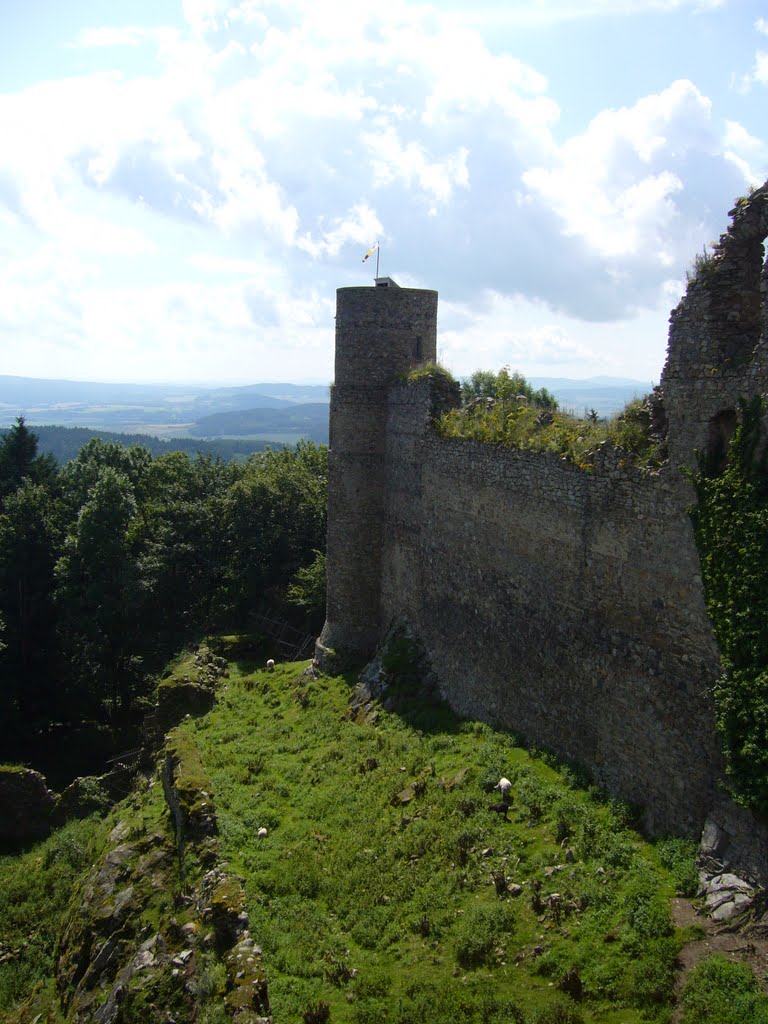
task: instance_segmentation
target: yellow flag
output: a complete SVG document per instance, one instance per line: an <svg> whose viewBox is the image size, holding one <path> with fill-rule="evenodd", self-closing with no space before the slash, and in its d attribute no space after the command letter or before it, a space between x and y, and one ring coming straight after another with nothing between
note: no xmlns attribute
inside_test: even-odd
<svg viewBox="0 0 768 1024"><path fill-rule="evenodd" d="M371 256L373 252L377 250L379 246L379 242L375 242L369 250L368 250L361 261L364 262Z"/></svg>

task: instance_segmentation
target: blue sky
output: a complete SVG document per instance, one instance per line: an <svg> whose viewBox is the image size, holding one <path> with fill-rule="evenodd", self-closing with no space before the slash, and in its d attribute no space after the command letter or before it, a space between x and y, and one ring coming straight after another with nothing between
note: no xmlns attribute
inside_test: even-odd
<svg viewBox="0 0 768 1024"><path fill-rule="evenodd" d="M353 3L346 0L138 0L129 4L91 0L0 0L0 373L76 379L182 381L330 380L332 373L335 288L371 282L372 260L363 266L363 252L380 239L382 271L403 284L440 290L440 358L458 374L506 365L532 376L627 376L651 383L663 368L669 310L678 302L693 255L725 229L733 198L768 178L768 4L742 0L537 0Z"/></svg>

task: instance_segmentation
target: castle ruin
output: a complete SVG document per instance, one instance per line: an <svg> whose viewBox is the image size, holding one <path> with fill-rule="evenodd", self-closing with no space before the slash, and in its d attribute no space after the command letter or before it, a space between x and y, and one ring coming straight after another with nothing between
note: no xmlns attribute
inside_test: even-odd
<svg viewBox="0 0 768 1024"><path fill-rule="evenodd" d="M608 445L598 450L591 474L558 456L491 447L475 441L439 438L431 426L441 400L434 378L405 382L409 369L436 358L436 292L382 285L339 289L336 328L336 377L331 402L327 620L316 649L322 662L341 656L363 663L394 621L406 621L425 645L444 697L457 712L514 730L526 740L589 766L607 790L642 806L648 831L696 834L711 816L733 833L754 830L752 816L735 808L719 791L723 768L709 693L720 672L719 652L709 622L689 514L694 494L680 467L694 466L697 449L717 459L736 426L740 399L768 391L768 282L763 243L768 233L768 183L737 204L729 227L711 255L698 259L698 271L671 317L668 354L659 392L666 420L669 461L657 472L642 471Z"/></svg>

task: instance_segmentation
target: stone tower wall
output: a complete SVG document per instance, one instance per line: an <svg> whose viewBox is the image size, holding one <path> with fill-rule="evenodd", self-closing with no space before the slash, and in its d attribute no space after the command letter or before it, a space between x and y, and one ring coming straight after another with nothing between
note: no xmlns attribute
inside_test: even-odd
<svg viewBox="0 0 768 1024"><path fill-rule="evenodd" d="M386 490L385 453L388 390L397 378L417 365L436 359L437 291L388 287L341 288L337 292L335 382L331 392L327 561L328 577L326 622L318 643L317 656L328 661L332 650L341 661L365 657L373 652L380 634L380 585L384 495Z"/></svg>

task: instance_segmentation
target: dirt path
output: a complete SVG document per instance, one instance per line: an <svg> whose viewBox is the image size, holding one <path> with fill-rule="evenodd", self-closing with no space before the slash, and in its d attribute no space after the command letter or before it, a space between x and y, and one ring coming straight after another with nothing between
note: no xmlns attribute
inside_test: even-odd
<svg viewBox="0 0 768 1024"><path fill-rule="evenodd" d="M688 973L703 959L716 953L734 961L747 964L753 971L758 982L765 991L768 986L768 938L749 935L714 921L704 913L700 913L689 899L675 898L672 902L671 912L674 924L681 928L693 926L703 930L702 936L687 943L680 952L679 959L681 967L676 984L678 1006L672 1020L679 1023L682 1016L681 996Z"/></svg>

